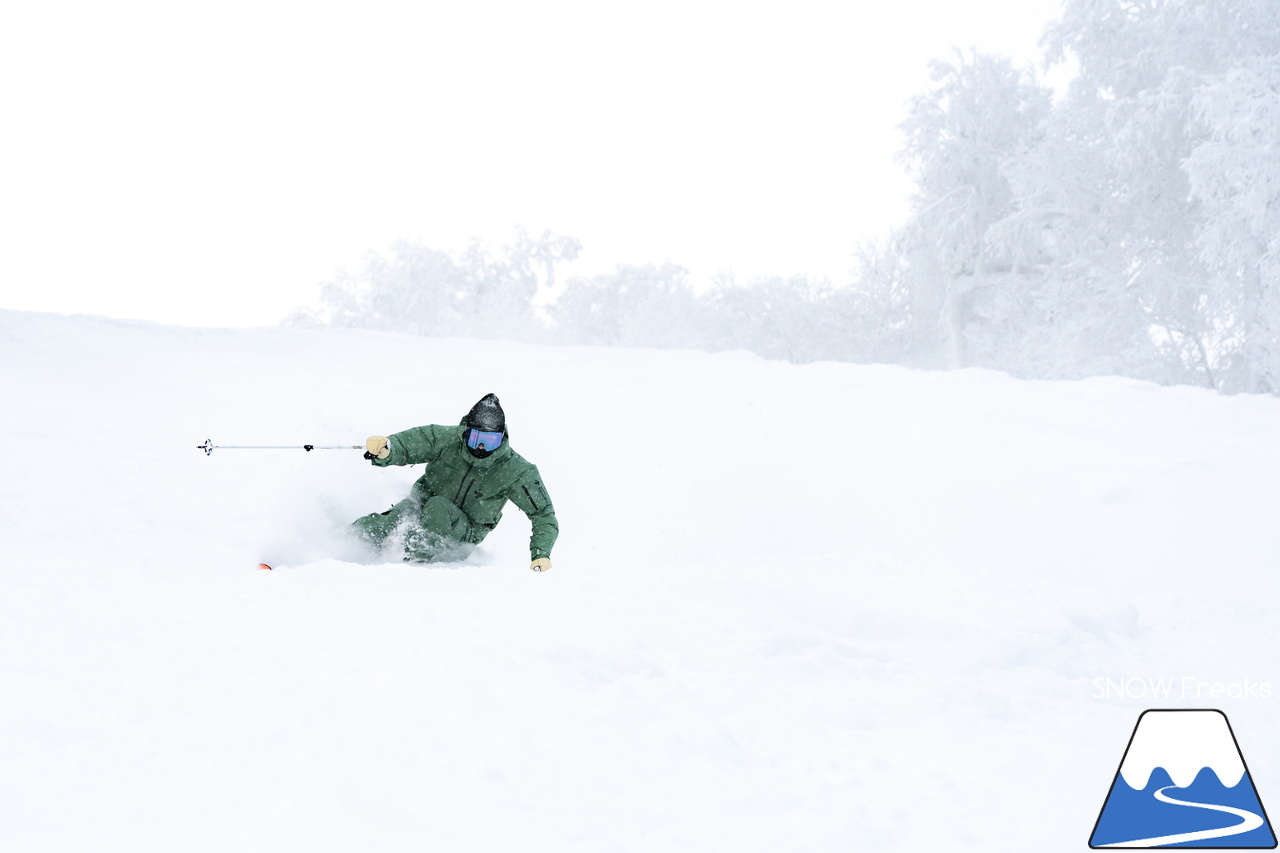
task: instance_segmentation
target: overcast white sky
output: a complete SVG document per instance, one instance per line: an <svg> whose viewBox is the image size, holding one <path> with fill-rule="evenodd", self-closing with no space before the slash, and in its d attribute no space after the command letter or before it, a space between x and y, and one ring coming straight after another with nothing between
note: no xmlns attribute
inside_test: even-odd
<svg viewBox="0 0 1280 853"><path fill-rule="evenodd" d="M452 250L474 235L500 244L519 226L576 236L586 249L570 273L592 274L622 263L677 261L702 280L725 268L745 276L808 273L843 280L856 244L904 220L909 185L893 161L905 100L924 89L928 61L960 45L1034 61L1042 28L1059 13L1060 0L794 0L762 2L416 2L55 2L8 4L0 16L0 308L101 314L200 325L272 325L296 305L314 303L317 284L402 236Z"/></svg>

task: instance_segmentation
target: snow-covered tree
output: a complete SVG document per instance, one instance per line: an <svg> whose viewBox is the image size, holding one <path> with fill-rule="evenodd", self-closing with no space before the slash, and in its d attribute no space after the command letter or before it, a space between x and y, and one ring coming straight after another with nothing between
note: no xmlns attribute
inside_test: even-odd
<svg viewBox="0 0 1280 853"><path fill-rule="evenodd" d="M705 325L702 321L701 305L690 287L687 270L674 263L659 265L620 265L612 274L572 279L549 311L561 340L580 344L696 348L707 344Z"/></svg>
<svg viewBox="0 0 1280 853"><path fill-rule="evenodd" d="M463 295L470 284L466 272L448 253L403 241L392 246L387 255L370 251L358 273L343 272L321 287L322 310L310 318L340 328L361 328L433 336L445 336L464 333L468 329L463 312ZM295 316L295 323L307 319Z"/></svg>
<svg viewBox="0 0 1280 853"><path fill-rule="evenodd" d="M975 336L1000 336L999 328L1010 322L1020 275L1018 256L989 240L989 228L1013 212L1014 198L1004 166L1008 160L1034 143L1037 131L1050 106L1050 92L1005 58L976 53L933 65L931 90L913 101L903 128L907 136L902 158L917 186L912 215L901 242L916 339L913 343L923 362L958 367L991 362L974 351Z"/></svg>
<svg viewBox="0 0 1280 853"><path fill-rule="evenodd" d="M1041 86L1003 61L977 54L936 66L933 87L912 104L904 156L919 187L912 218L900 236L901 280L911 310L909 350L936 364L993 366L1026 376L1064 377L1117 372L1167 382L1197 382L1228 390L1276 390L1278 385L1275 268L1277 111L1280 4L1270 0L1067 0L1062 17L1046 33L1046 62L1072 61L1077 72L1063 100L1052 104Z"/></svg>
<svg viewBox="0 0 1280 853"><path fill-rule="evenodd" d="M325 322L336 327L364 328L432 336L465 336L519 340L535 339L543 327L535 311L535 298L555 289L557 265L575 258L581 247L576 240L546 232L536 239L521 230L514 241L496 251L476 240L458 258L443 251L404 241L395 244L387 255L370 252L358 274L343 273L321 287L322 310L309 316L294 317L294 322Z"/></svg>
<svg viewBox="0 0 1280 853"><path fill-rule="evenodd" d="M822 302L814 307L822 313L822 324L833 328L832 339L824 342L819 358L864 363L894 363L922 367L917 348L912 346L914 329L910 298L904 273L905 260L898 235L892 235L882 240L865 242L855 250L852 280L848 286L826 290Z"/></svg>
<svg viewBox="0 0 1280 853"><path fill-rule="evenodd" d="M1027 210L1056 210L1061 215L1054 224L1059 248L1054 275L1088 276L1124 315L1135 304L1159 355L1149 365L1133 362L1125 372L1173 381L1196 381L1218 387L1231 344L1224 331L1238 320L1215 291L1220 258L1205 250L1205 194L1193 191L1189 165L1206 136L1201 117L1206 82L1223 74L1271 41L1277 4L1252 0L1068 0L1061 20L1048 32L1049 61L1073 57L1079 72L1049 125L1046 148L1038 162L1045 168L1025 184Z"/></svg>
<svg viewBox="0 0 1280 853"><path fill-rule="evenodd" d="M703 297L710 348L714 350L745 350L767 357L799 363L832 358L843 332L836 317L826 310L831 291L827 282L802 276L788 278L774 277L741 283L726 275L718 280L715 288Z"/></svg>
<svg viewBox="0 0 1280 853"><path fill-rule="evenodd" d="M556 289L556 265L576 259L582 245L575 239L545 231L536 239L520 229L515 240L496 252L480 241L474 240L462 256L461 264L466 273L469 285L462 296L462 307L475 336L513 340L533 340L543 328L536 314L536 300Z"/></svg>
<svg viewBox="0 0 1280 853"><path fill-rule="evenodd" d="M1201 259L1213 273L1205 305L1212 314L1218 335L1219 382L1228 390L1275 393L1280 390L1280 157L1280 52L1245 58L1239 65L1206 81L1195 93L1193 104L1209 138L1195 147L1186 163L1193 195L1202 205L1203 219L1198 242Z"/></svg>

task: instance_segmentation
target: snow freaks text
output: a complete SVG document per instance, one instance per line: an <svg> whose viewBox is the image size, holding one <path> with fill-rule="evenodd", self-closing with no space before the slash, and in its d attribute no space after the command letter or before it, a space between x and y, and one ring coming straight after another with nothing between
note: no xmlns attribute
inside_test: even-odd
<svg viewBox="0 0 1280 853"><path fill-rule="evenodd" d="M1184 699L1189 700L1224 699L1270 699L1274 695L1271 682L1259 682L1246 679L1234 682L1205 681L1192 676L1176 677L1148 677L1138 676L1114 678L1100 676L1092 680L1094 699Z"/></svg>

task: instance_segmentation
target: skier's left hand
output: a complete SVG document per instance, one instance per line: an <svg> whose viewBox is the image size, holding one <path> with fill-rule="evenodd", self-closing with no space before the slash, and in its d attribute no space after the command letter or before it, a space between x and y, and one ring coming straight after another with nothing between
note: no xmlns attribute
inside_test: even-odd
<svg viewBox="0 0 1280 853"><path fill-rule="evenodd" d="M545 572L550 570L552 566L551 561L547 558L540 558L535 560L531 564L530 569L537 572Z"/></svg>

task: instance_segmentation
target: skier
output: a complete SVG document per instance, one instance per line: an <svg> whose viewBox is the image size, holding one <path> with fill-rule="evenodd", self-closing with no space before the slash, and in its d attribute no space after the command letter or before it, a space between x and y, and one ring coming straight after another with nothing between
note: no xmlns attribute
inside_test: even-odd
<svg viewBox="0 0 1280 853"><path fill-rule="evenodd" d="M427 463L427 470L413 485L410 496L387 511L364 516L352 523L358 535L375 546L381 546L396 529L403 529L405 560L425 562L463 558L495 528L509 499L533 522L530 544L531 570L545 572L551 568L549 554L558 534L558 521L537 468L511 449L503 411L495 394L488 394L478 401L457 426L426 425L386 436L372 436L367 439L365 457L378 467Z"/></svg>

